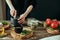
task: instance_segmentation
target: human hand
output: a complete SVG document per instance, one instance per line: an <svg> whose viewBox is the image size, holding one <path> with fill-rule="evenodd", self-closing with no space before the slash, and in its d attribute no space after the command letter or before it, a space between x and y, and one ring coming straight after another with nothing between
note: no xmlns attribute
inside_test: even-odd
<svg viewBox="0 0 60 40"><path fill-rule="evenodd" d="M21 14L19 18L18 19L18 23L23 24L25 23L25 17L26 19L25 14Z"/></svg>
<svg viewBox="0 0 60 40"><path fill-rule="evenodd" d="M15 15L16 17L17 11L15 9L11 9L10 11L10 15L14 17Z"/></svg>

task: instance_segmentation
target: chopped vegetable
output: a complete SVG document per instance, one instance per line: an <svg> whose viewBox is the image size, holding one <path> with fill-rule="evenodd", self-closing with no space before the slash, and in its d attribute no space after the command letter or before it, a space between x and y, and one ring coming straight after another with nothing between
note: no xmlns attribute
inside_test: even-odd
<svg viewBox="0 0 60 40"><path fill-rule="evenodd" d="M3 25L7 25L9 23L7 21L3 21L2 23Z"/></svg>
<svg viewBox="0 0 60 40"><path fill-rule="evenodd" d="M26 35L30 33L30 31L24 30L23 30L21 34L24 35Z"/></svg>
<svg viewBox="0 0 60 40"><path fill-rule="evenodd" d="M54 30L53 28L49 27L47 27L47 29Z"/></svg>

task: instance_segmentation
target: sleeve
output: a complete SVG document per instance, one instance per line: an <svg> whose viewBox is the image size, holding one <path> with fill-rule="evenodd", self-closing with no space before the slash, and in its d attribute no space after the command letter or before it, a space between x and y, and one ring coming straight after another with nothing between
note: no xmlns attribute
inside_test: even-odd
<svg viewBox="0 0 60 40"><path fill-rule="evenodd" d="M33 5L34 9L36 5L36 0L30 0L30 5Z"/></svg>

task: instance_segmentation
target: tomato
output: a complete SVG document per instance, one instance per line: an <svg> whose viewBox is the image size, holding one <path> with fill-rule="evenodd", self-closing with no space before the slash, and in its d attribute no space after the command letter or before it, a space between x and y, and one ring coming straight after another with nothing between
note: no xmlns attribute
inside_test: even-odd
<svg viewBox="0 0 60 40"><path fill-rule="evenodd" d="M57 19L55 19L53 20L51 21L57 24L59 24L59 23Z"/></svg>
<svg viewBox="0 0 60 40"><path fill-rule="evenodd" d="M54 29L58 27L58 24L54 22L51 23L51 28L55 28Z"/></svg>
<svg viewBox="0 0 60 40"><path fill-rule="evenodd" d="M46 19L46 24L49 25L51 24L51 19L49 18Z"/></svg>

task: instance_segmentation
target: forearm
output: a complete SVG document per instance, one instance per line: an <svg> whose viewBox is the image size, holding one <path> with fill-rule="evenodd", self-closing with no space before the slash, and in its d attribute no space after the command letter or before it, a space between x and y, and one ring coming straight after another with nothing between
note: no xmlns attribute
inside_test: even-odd
<svg viewBox="0 0 60 40"><path fill-rule="evenodd" d="M14 9L14 8L12 4L11 0L6 0L6 2L8 5L10 9Z"/></svg>
<svg viewBox="0 0 60 40"><path fill-rule="evenodd" d="M25 16L25 17L32 11L33 7L33 5L30 5L27 9L24 14Z"/></svg>

